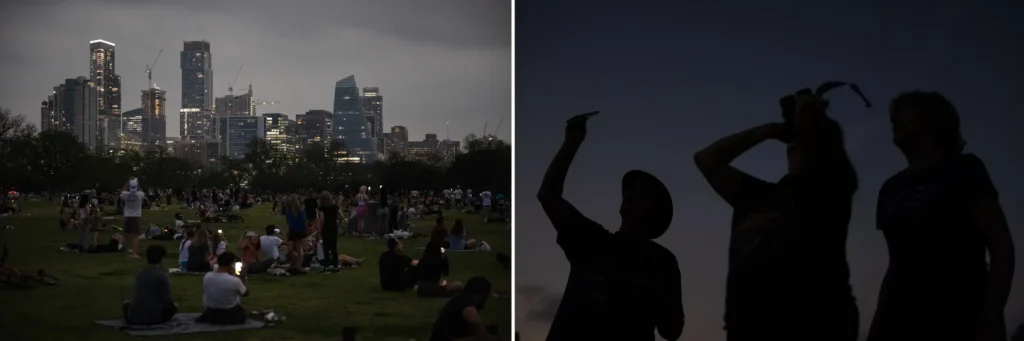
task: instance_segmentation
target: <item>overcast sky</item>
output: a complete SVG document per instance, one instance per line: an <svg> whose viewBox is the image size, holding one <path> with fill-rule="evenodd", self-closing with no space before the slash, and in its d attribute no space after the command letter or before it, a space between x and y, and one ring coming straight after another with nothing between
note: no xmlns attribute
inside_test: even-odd
<svg viewBox="0 0 1024 341"><path fill-rule="evenodd" d="M1007 311L1010 324L1024 321L1024 190L1020 169L1024 169L1024 103L1024 20L1024 2L1019 0L957 1L769 1L747 0L705 1L595 1L582 5L536 0L516 1L516 130L521 134L516 145L516 321L524 340L542 340L566 282L569 265L556 243L554 231L534 197L542 176L562 140L565 119L581 112L602 110L588 128L588 137L569 175L565 190L568 199L587 215L611 230L619 228L620 178L634 167L654 173L672 190L675 209L673 227L657 241L675 253L680 266L687 323L682 340L724 341L723 316L730 209L712 190L693 165L692 154L722 136L780 119L778 100L784 94L828 80L856 81L877 106L868 111L848 89L832 92L832 116L843 124L848 149L862 181L855 203L848 244L853 288L860 308L863 331L874 313L878 290L888 258L882 233L875 229L875 204L881 183L906 165L893 144L887 109L888 102L900 92L919 88L944 92L960 110L968 150L983 158L999 191L1014 234L1018 257L1015 285ZM779 143L767 143L738 160L737 167L773 182L785 173L784 148Z"/></svg>
<svg viewBox="0 0 1024 341"><path fill-rule="evenodd" d="M167 91L167 136L179 136L178 112L181 98L179 54L185 40L207 40L211 42L215 96L223 96L241 64L245 65L234 89L237 95L252 82L255 98L282 102L273 106L258 106L258 113L279 112L293 116L311 109L332 110L335 82L354 73L359 87L379 86L383 99L384 127L400 125L408 127L411 140L421 140L426 133L446 134L446 122L450 122L450 137L459 141L468 133L482 133L486 122L490 133L504 116L498 136L510 140L511 7L508 1L448 0L416 1L390 0L358 1L308 0L294 1L247 0L243 1L176 0L172 1L0 1L0 38L4 52L0 54L0 69L7 81L0 83L0 106L7 107L38 125L40 102L66 78L89 75L89 40L101 39L116 43L116 72L122 76L122 109L126 110L141 107L141 92L146 86L145 68L163 47L164 51L152 72L155 85Z"/></svg>

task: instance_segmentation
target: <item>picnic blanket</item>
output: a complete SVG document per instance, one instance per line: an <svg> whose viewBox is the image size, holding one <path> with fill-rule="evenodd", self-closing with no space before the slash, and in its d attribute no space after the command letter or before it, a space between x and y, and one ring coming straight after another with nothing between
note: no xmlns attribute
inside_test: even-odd
<svg viewBox="0 0 1024 341"><path fill-rule="evenodd" d="M193 272L185 271L179 268L171 268L167 270L169 274L179 274L192 275L204 275L207 273L205 272Z"/></svg>
<svg viewBox="0 0 1024 341"><path fill-rule="evenodd" d="M162 324L150 326L137 326L129 325L122 319L98 321L93 321L101 325L111 327L125 332L133 336L162 336L180 334L186 334L206 332L228 331L263 328L266 323L251 319L248 319L245 324L237 325L216 325L194 322L202 314L198 313L179 313L169 321Z"/></svg>
<svg viewBox="0 0 1024 341"><path fill-rule="evenodd" d="M490 250L486 250L478 248L476 249L461 250L445 249L445 252L486 252ZM416 247L416 249L425 249L424 245L419 247Z"/></svg>

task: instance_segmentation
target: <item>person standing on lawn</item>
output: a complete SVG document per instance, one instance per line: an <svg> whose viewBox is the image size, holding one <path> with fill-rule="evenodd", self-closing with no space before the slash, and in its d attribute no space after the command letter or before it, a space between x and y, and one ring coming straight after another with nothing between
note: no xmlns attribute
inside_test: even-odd
<svg viewBox="0 0 1024 341"><path fill-rule="evenodd" d="M131 179L124 187L122 191L122 198L124 201L124 230L127 241L128 251L129 258L140 258L138 255L138 241L141 231L141 227L142 205L146 194L141 189L137 179Z"/></svg>

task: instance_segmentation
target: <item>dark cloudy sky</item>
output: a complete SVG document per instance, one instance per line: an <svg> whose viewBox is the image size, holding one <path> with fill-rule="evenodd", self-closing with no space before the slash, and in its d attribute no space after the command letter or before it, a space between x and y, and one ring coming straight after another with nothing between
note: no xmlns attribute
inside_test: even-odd
<svg viewBox="0 0 1024 341"><path fill-rule="evenodd" d="M876 295L887 261L886 245L873 223L877 192L883 181L906 165L892 143L886 103L900 92L917 88L941 91L951 98L960 110L969 150L985 160L1001 195L1020 255L1024 252L1024 183L1019 175L1024 166L1022 127L1024 123L1024 20L1024 2L1017 0L971 1L821 1L812 2L776 1L594 1L585 6L534 0L516 2L516 143L517 327L526 340L541 340L567 277L568 264L555 243L555 233L533 196L547 165L562 140L565 118L594 109L603 112L590 124L588 139L576 160L566 187L567 197L586 214L612 230L618 229L621 176L632 167L647 170L660 177L674 192L675 220L672 229L658 241L674 252L680 264L687 319L683 340L724 340L722 322L730 208L715 195L692 163L692 153L721 137L760 124L779 120L778 98L785 93L833 79L857 81L878 108L867 111L852 93L840 90L832 94L832 115L844 125L848 148L861 178L848 245L853 285L865 330L875 309ZM739 160L738 167L770 181L784 175L784 147L768 142ZM1008 313L1012 322L1024 322L1024 261L1020 261Z"/></svg>
<svg viewBox="0 0 1024 341"><path fill-rule="evenodd" d="M439 0L429 2L393 0L357 1L310 0L292 1L251 0L225 1L140 1L118 0L80 1L15 1L0 1L0 41L5 48L0 55L0 68L8 81L0 83L0 104L28 117L30 122L39 123L39 103L63 79L89 75L89 40L102 39L116 43L116 70L122 77L122 106L125 110L141 107L141 91L146 85L145 65L151 63L161 48L165 49L152 75L157 86L168 91L168 136L177 136L181 92L179 56L183 40L209 40L212 46L215 96L224 96L240 65L245 64L235 89L237 94L251 82L257 98L282 102L276 105L258 107L258 113L279 112L293 116L311 109L332 109L334 82L354 73L358 86L378 86L384 98L384 126L403 125L409 128L411 139L420 140L426 132L445 137L445 121L450 121L450 135L454 141L472 132L481 134L487 121L491 132L504 115L505 121L497 135L510 140L511 7L509 1Z"/></svg>

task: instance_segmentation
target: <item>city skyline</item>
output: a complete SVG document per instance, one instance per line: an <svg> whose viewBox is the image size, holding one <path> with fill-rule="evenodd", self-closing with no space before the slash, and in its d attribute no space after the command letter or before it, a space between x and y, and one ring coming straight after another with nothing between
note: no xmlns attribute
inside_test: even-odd
<svg viewBox="0 0 1024 341"><path fill-rule="evenodd" d="M332 110L334 82L346 76L357 75L360 89L377 86L389 101L382 124L384 129L394 126L407 126L413 135L444 132L446 122L451 122L453 141L471 133L482 134L484 125L510 116L510 26L507 6L485 5L468 2L450 2L451 8L436 9L423 6L421 12L438 13L432 18L401 18L406 11L393 11L385 4L338 7L326 2L328 10L309 5L306 11L278 15L273 9L284 9L277 3L243 2L254 10L233 11L224 3L199 8L199 2L184 1L172 4L140 4L117 1L103 1L90 6L62 5L59 11L45 4L3 4L4 11L23 14L3 23L1 27L16 26L28 34L8 39L13 43L24 39L35 47L0 57L0 62L11 67L11 75L24 81L17 85L3 85L0 105L26 117L29 122L40 126L39 104L61 80L91 75L87 57L90 42L101 40L117 47L115 67L120 78L121 94L134 94L147 88L145 65L152 62L161 48L166 51L153 69L153 84L166 91L167 137L178 136L182 93L179 57L183 41L209 41L213 72L217 74L209 98L223 97L239 65L246 64L235 86L237 95L252 83L256 98L280 103L257 108L257 114L282 113L292 118L311 109ZM414 20L418 26L382 24L393 20L370 21L353 19L351 25L311 25L309 17L353 17L345 11L355 9L402 21ZM61 17L80 11L89 12L87 23L68 30L54 29L72 20L57 20L57 24L34 30L38 23L17 20L44 12ZM120 110L125 111L142 107L138 96L122 96ZM102 22L121 21L126 28L115 31L103 29ZM460 20L468 10L489 20ZM510 141L511 124L496 133L499 137ZM250 16L276 18L273 24L250 20ZM149 20L137 19L130 14L144 12L153 14ZM453 99L451 92L462 94Z"/></svg>

